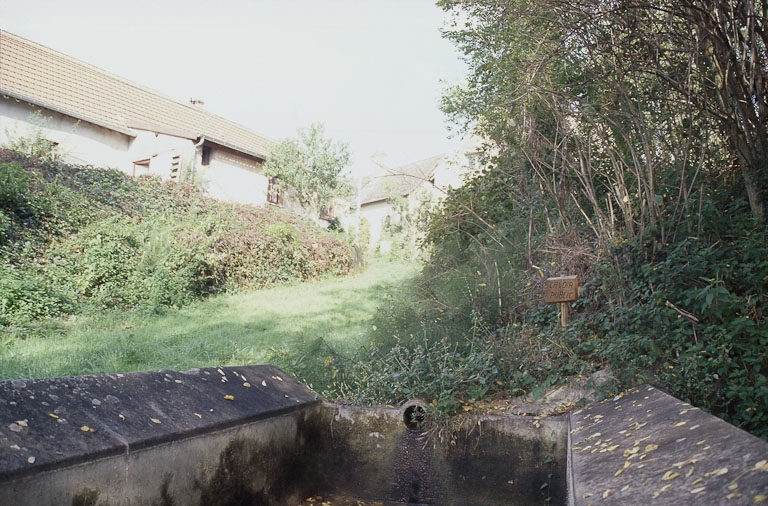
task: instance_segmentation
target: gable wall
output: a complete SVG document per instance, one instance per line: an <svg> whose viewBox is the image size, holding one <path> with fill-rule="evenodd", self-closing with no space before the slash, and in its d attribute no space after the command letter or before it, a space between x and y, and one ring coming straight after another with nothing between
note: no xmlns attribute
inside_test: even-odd
<svg viewBox="0 0 768 506"><path fill-rule="evenodd" d="M216 146L212 146L210 165L201 167L198 153L198 167L196 171L196 178L202 185L210 196L223 200L255 205L265 204L267 200L268 179L262 172L262 164L253 159Z"/></svg>

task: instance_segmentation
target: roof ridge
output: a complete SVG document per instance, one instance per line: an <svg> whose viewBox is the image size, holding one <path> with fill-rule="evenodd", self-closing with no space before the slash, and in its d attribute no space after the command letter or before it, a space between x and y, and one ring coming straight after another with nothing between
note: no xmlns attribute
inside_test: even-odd
<svg viewBox="0 0 768 506"><path fill-rule="evenodd" d="M276 141L266 136L253 131L244 125L207 110L181 100L120 75L6 30L0 30L0 68L6 65L9 74L4 81L0 71L0 89L60 108L107 125L112 124L118 129L128 128L125 123L138 120L145 121L149 115L158 124L183 130L199 130L193 133L225 142L230 147L265 158ZM60 90L50 87L50 83L58 78L72 85L68 96L60 96ZM35 58L48 65L44 68L23 67L23 58ZM27 81L14 83L14 77L26 72ZM48 85L44 90L32 89L44 79ZM143 103L141 108L131 110L128 106L137 101ZM15 49L20 54L18 62L9 56ZM82 94L88 94L87 101L83 102ZM64 103L76 101L78 97L82 103Z"/></svg>

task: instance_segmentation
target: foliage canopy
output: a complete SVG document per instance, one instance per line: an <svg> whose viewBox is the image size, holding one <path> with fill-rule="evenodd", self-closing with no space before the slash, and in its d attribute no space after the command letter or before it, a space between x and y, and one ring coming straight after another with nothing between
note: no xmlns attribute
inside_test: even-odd
<svg viewBox="0 0 768 506"><path fill-rule="evenodd" d="M281 191L291 191L295 193L303 209L317 217L330 205L334 197L344 197L350 195L352 190L344 172L349 167L350 159L347 145L324 137L325 131L323 124L315 123L308 129L299 129L297 137L283 140L271 154L264 167L264 173L269 177L278 177L277 189Z"/></svg>

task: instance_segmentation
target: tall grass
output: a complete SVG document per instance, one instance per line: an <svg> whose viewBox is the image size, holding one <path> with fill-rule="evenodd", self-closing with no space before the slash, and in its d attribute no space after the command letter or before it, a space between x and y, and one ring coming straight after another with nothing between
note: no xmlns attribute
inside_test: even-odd
<svg viewBox="0 0 768 506"><path fill-rule="evenodd" d="M344 277L330 277L322 280L238 294L219 296L178 309L169 309L159 314L139 311L106 311L58 320L51 320L34 329L11 329L0 337L0 379L51 377L165 369L182 370L197 367L264 363L278 359L278 365L287 367L313 344L324 342L341 352L352 352L367 342L372 318L387 290L397 286L417 272L414 263L373 262L362 272Z"/></svg>

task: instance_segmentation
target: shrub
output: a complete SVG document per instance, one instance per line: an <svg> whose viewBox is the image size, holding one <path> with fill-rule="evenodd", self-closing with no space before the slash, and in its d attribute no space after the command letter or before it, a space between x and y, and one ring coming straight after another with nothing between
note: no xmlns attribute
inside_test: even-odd
<svg viewBox="0 0 768 506"><path fill-rule="evenodd" d="M28 272L22 273L17 270L0 264L0 325L21 325L29 321L60 316L69 312L72 307L72 303L66 296L55 289L45 277Z"/></svg>
<svg viewBox="0 0 768 506"><path fill-rule="evenodd" d="M623 243L614 253L622 278L627 285L625 303L601 314L595 320L594 331L603 337L598 354L629 382L648 381L759 436L768 437L768 385L765 379L768 363L765 351L768 341L765 305L768 294L768 260L765 256L766 234L765 230L751 228L750 221L732 217L728 224L729 235L717 237L686 237L660 248L657 244L653 257L647 249L651 243ZM619 284L605 279L601 287Z"/></svg>

